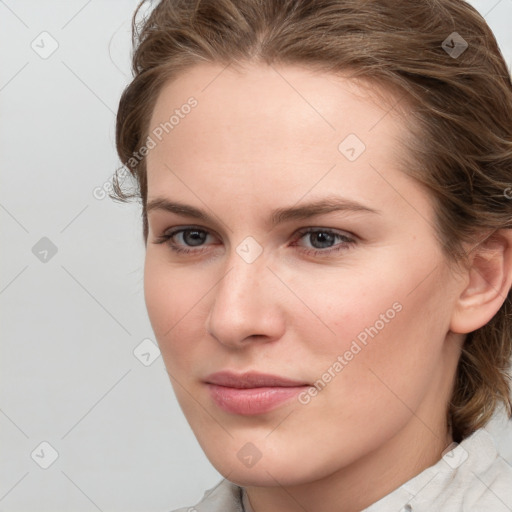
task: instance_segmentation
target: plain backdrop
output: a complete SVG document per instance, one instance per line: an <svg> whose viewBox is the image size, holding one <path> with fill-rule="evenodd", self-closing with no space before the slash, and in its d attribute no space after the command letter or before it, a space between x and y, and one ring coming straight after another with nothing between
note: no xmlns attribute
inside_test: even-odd
<svg viewBox="0 0 512 512"><path fill-rule="evenodd" d="M0 366L0 512L169 511L179 506L192 505L221 478L203 454L177 404L147 317L142 293L144 248L142 240L139 205L114 203L102 192L119 162L114 149L115 114L121 92L130 79L130 22L136 0L0 0L0 204L1 246L0 303L2 332ZM512 0L472 1L493 28L509 66L512 61ZM489 425L504 458L512 462L512 426L499 420Z"/></svg>

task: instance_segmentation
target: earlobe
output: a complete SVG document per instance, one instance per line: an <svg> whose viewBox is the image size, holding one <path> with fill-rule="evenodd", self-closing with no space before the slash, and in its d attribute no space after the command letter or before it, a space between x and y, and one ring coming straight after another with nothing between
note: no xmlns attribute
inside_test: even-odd
<svg viewBox="0 0 512 512"><path fill-rule="evenodd" d="M494 233L476 247L471 253L463 285L453 311L450 330L455 333L465 334L478 329L489 322L502 306L512 285L512 229L502 229Z"/></svg>

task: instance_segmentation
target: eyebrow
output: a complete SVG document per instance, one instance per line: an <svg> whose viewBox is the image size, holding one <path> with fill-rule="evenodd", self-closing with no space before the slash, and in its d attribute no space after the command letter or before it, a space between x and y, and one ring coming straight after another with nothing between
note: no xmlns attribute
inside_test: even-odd
<svg viewBox="0 0 512 512"><path fill-rule="evenodd" d="M270 218L270 224L272 227L285 222L293 220L302 220L319 215L339 211L381 214L380 211L369 207L355 201L337 196L329 196L319 200L289 207L278 208L272 211ZM211 217L203 210L192 206L177 202L171 201L165 198L158 197L147 202L146 213L157 210L165 211L205 221L210 221Z"/></svg>

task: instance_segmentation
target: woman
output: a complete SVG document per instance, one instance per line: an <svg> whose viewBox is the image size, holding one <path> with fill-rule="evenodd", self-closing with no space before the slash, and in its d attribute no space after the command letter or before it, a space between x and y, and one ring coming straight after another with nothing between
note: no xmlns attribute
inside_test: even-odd
<svg viewBox="0 0 512 512"><path fill-rule="evenodd" d="M484 427L501 403L511 416L508 374L511 353L512 217L512 87L509 72L490 29L479 14L463 0L411 1L366 0L161 0L135 30L134 78L121 97L117 121L117 149L122 162L136 179L146 245L145 294L148 313L180 406L209 460L225 478L191 511L280 511L495 511L512 510L512 469L499 455ZM116 184L119 199L131 197Z"/></svg>

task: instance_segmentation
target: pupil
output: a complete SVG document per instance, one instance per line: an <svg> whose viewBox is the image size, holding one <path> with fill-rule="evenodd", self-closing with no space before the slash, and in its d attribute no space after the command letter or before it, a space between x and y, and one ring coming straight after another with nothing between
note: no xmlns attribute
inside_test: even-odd
<svg viewBox="0 0 512 512"><path fill-rule="evenodd" d="M322 232L318 232L311 235L311 240L313 247L318 248L323 248L332 246L334 239L334 235L331 233Z"/></svg>
<svg viewBox="0 0 512 512"><path fill-rule="evenodd" d="M194 246L201 245L204 241L206 237L206 233L202 231L196 230L188 230L184 232L184 239L187 244L191 246Z"/></svg>

